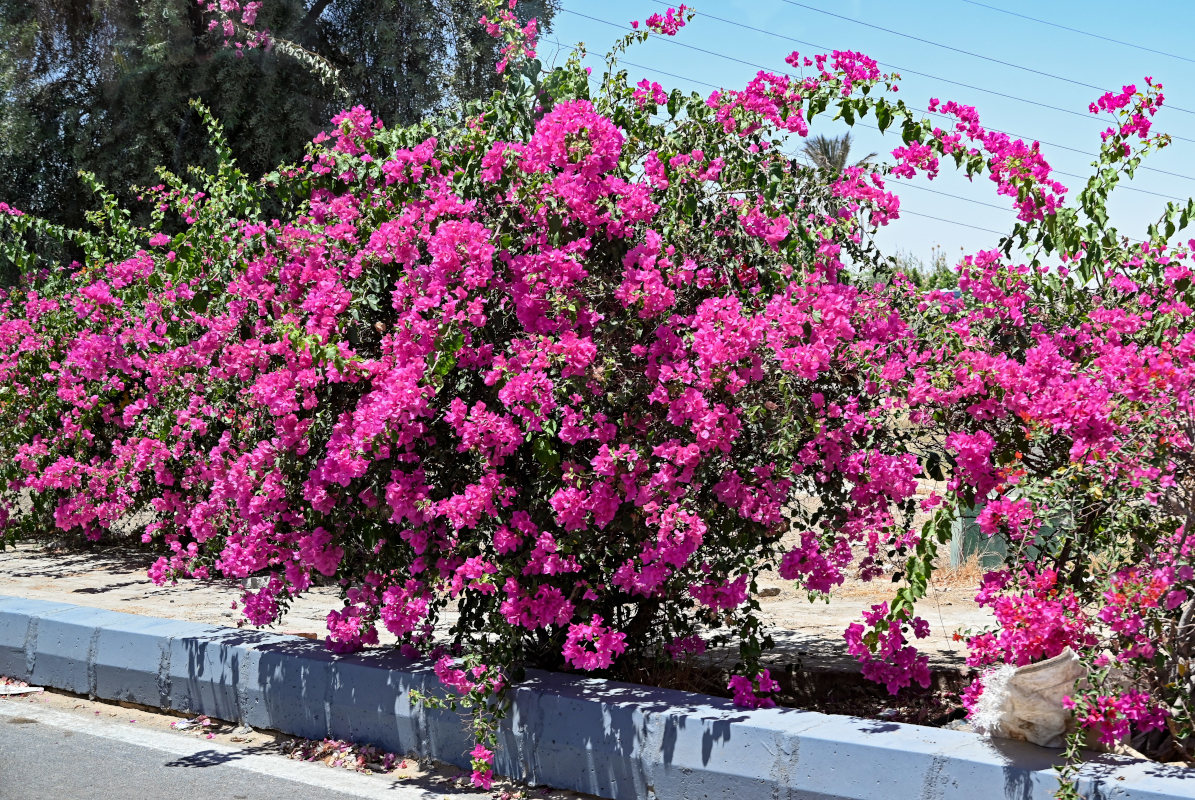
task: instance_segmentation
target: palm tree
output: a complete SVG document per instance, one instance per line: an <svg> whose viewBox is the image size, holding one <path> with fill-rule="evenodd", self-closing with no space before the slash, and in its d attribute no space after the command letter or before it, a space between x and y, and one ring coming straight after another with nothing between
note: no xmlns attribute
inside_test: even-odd
<svg viewBox="0 0 1195 800"><path fill-rule="evenodd" d="M847 132L838 137L828 137L821 135L814 136L806 140L803 148L805 154L814 166L836 173L841 172L848 164L849 155L851 146L851 134ZM854 164L854 166L863 166L878 155L873 152Z"/></svg>

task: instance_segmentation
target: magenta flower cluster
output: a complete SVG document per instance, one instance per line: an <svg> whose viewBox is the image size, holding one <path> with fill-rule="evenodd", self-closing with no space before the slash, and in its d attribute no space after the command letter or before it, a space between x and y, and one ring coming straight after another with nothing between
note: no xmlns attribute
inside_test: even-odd
<svg viewBox="0 0 1195 800"><path fill-rule="evenodd" d="M143 541L162 547L153 580L265 577L240 603L250 623L271 624L313 583L337 582L346 602L327 616L329 646L347 652L377 643L380 625L411 655L431 656L439 680L459 697L493 697L526 665L612 673L646 659L695 657L716 644L739 643L746 667L727 686L740 706L771 707L781 688L762 665L755 578L769 567L811 593L829 593L853 572L874 579L899 555L903 581L893 602L872 607L844 634L865 675L894 691L931 680L916 643L930 628L914 611L959 508L974 508L978 530L1008 544L1007 568L985 574L979 596L998 624L969 638L971 664L1029 664L1073 648L1094 665L1149 671L1172 649L1162 631L1191 605L1194 546L1174 498L1188 476L1195 361L1191 249L1161 236L1118 248L1084 239L1039 147L983 128L973 107L930 101L956 124L941 129L886 96L897 87L866 55L840 51L787 61L802 77L761 72L745 86L689 101L679 119L652 118L670 96L659 84L612 75L597 96L578 62L536 79L511 75L512 95L454 126L390 129L361 106L339 113L300 165L280 170L272 187L228 187L230 172L197 190L178 180L154 189L155 227L118 236L104 253L7 294L0 305L0 446L9 457L0 520L7 532L46 524L94 538L142 519ZM1053 263L984 250L960 260L958 292L922 292L901 274L880 283L856 281L851 268L871 259L870 236L902 213L892 178L938 175L944 158L988 175ZM903 136L889 167L853 166L827 182L789 159L780 146L829 104L901 117ZM1147 91L1105 95L1092 108L1115 117L1103 144L1113 163L1165 142L1148 126L1163 97L1149 79ZM1078 719L1119 736L1124 718L1141 730L1161 724L1162 698L1139 688L1097 688L1074 697ZM493 1L481 23L504 40L503 60L532 58L536 30ZM683 8L647 19L651 32L673 36L692 13ZM292 210L273 220L247 199L269 188ZM480 742L472 754L476 783L492 780L493 749ZM251 27L258 5L221 2L216 10ZM939 490L918 496L937 463L947 465ZM20 213L0 203L0 225L27 225ZM446 641L436 627L446 609L457 612Z"/></svg>

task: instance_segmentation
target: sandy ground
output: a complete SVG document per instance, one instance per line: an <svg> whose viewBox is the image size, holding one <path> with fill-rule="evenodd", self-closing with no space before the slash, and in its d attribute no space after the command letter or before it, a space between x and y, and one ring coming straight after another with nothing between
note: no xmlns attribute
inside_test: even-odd
<svg viewBox="0 0 1195 800"><path fill-rule="evenodd" d="M910 687L893 698L882 687L861 678L859 663L846 652L842 632L870 606L890 599L894 586L889 582L848 579L828 601L814 601L776 574L760 576L762 616L777 645L764 655L764 664L784 687L778 701L785 705L833 713L933 725L946 724L958 714L958 692L963 684L965 649L955 632L989 626L990 614L972 601L978 572L974 569L943 573L916 611L931 624L931 637L917 642L937 677L930 688ZM45 543L25 542L0 553L0 593L131 613L233 627L249 624L233 606L244 590L235 581L184 581L158 588L145 575L154 556L117 545L98 545L89 550L47 548ZM708 652L691 663L662 670L646 666L626 678L638 683L727 696L726 683L738 660L737 648ZM316 587L292 604L290 611L270 630L320 639L326 634L326 615L341 604L334 587ZM393 645L395 638L381 629L379 648ZM444 614L440 624L450 626L454 615Z"/></svg>
<svg viewBox="0 0 1195 800"><path fill-rule="evenodd" d="M229 626L245 624L242 614L231 606L241 597L242 587L231 581L181 581L174 585L154 586L145 575L153 556L113 546L98 547L88 552L47 550L43 544L25 542L0 553L0 593L63 602L123 612ZM799 659L804 667L826 666L849 669L854 661L843 655L842 632L868 607L891 597L892 583L849 580L828 600L811 603L805 593L794 588L793 584L772 573L760 579L764 621L772 626L778 647L769 659L777 664ZM952 637L957 630L981 628L991 623L990 613L974 605L974 576L945 574L916 609L931 624L931 637L918 643L936 666L959 666L965 655L962 644ZM326 631L325 620L328 611L341 605L334 587L315 587L296 602L273 630L322 638ZM382 647L393 643L393 637L382 631Z"/></svg>

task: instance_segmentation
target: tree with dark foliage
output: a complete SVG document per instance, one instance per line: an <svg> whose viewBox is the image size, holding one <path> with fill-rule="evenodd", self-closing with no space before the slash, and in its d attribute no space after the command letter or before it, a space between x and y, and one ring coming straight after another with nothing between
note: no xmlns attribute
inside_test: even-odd
<svg viewBox="0 0 1195 800"><path fill-rule="evenodd" d="M159 165L178 173L211 160L202 125L188 101L199 98L223 124L238 163L252 177L300 157L305 145L342 106L364 104L388 125L408 124L457 101L486 96L498 87L496 44L477 23L481 10L476 0L272 0L262 8L255 26L294 46L238 50L224 47L197 0L0 0L0 201L67 225L78 226L94 200L77 174L81 169L95 174L100 182L118 192L157 183L154 170ZM544 29L560 0L523 0L517 10L521 18L537 17ZM310 60L293 57L297 46L331 68L334 79L311 69Z"/></svg>

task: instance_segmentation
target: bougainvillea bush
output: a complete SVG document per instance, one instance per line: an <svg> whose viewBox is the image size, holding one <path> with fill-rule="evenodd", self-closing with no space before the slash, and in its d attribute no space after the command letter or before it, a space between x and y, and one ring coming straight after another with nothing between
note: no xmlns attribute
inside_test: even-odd
<svg viewBox="0 0 1195 800"><path fill-rule="evenodd" d="M577 56L549 71L534 59L534 32L496 3L482 23L504 39L508 90L459 114L411 128L388 128L363 107L343 111L302 162L251 186L237 170L209 119L222 167L214 175L169 176L143 196L157 211L149 230L106 201L88 232L64 231L1 206L2 256L19 262L28 279L0 307L0 425L6 538L54 527L96 539L131 526L166 553L151 570L153 580L267 577L241 604L250 623L270 624L314 581L338 581L346 602L328 615L329 646L351 652L390 630L410 655L430 655L447 689L478 710L475 781L487 784L493 756L489 701L529 665L618 675L647 660L687 658L714 644L737 643L742 659L728 689L744 707L772 706L779 686L758 659L771 642L757 617L756 576L770 568L814 594L829 592L853 571L871 579L902 563L894 600L869 610L845 635L865 674L895 692L930 675L913 643L929 626L913 614L960 508L975 508L982 531L1010 542L1007 567L985 575L979 599L994 608L998 627L969 638L973 665L1028 664L1073 648L1094 670L1072 698L1077 719L1109 741L1162 728L1150 745L1188 757L1192 553L1188 538L1192 353L1189 247L1169 243L1193 210L1173 206L1139 244L1107 226L1107 194L1166 138L1149 132L1162 87L1105 95L1092 109L1112 116L1094 176L1070 206L1038 147L983 128L973 108L931 100L944 126L914 116L870 58L853 52L787 57L794 75L761 73L745 87L701 96L627 80L617 55L650 35L676 35L691 12L658 14L615 46L603 75L591 75ZM959 291L922 293L900 275L872 287L851 280L889 265L871 235L900 216L896 182L938 172L942 161L990 180L1018 214L1009 238L959 264ZM804 167L789 154L818 114L853 122L866 116L901 138L887 167L856 166L835 174ZM80 256L67 266L39 263L25 245L49 236ZM946 494L916 495L923 477L948 478ZM432 630L445 610L457 612L446 639ZM917 511L934 515L921 530L910 525ZM982 673L965 700L972 705L983 691Z"/></svg>

